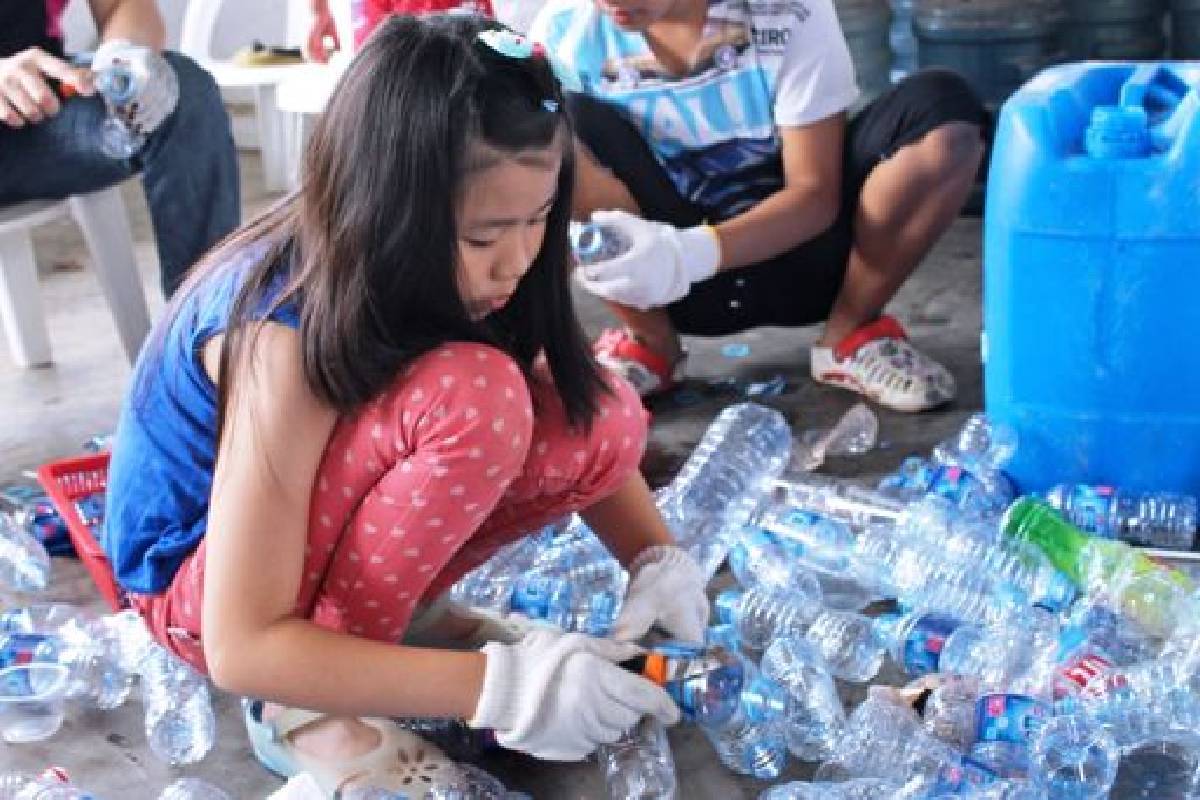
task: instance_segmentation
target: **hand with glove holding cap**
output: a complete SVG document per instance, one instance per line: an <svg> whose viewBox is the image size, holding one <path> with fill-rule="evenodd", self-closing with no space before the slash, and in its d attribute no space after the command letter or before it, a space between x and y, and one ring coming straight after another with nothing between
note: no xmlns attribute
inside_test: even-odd
<svg viewBox="0 0 1200 800"><path fill-rule="evenodd" d="M588 291L612 302L644 311L669 305L686 296L692 284L709 279L715 275L721 263L721 245L715 230L708 224L680 230L668 224L644 219L620 210L593 212L591 223L615 229L631 246L621 255L590 265L580 266L575 273L578 282Z"/></svg>
<svg viewBox="0 0 1200 800"><path fill-rule="evenodd" d="M599 746L614 742L646 716L652 716L669 725L679 720L679 711L664 689L617 664L642 653L637 645L544 629L530 632L516 644L489 643L480 650L486 658L482 689L470 727L492 729L498 744L545 760L576 761L584 758Z"/></svg>

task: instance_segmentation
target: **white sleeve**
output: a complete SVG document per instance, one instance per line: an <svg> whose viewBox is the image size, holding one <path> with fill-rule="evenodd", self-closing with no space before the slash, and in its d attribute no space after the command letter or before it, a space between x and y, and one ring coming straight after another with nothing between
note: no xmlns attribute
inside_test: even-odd
<svg viewBox="0 0 1200 800"><path fill-rule="evenodd" d="M832 0L811 0L807 5L812 13L805 19L796 21L784 53L777 79L774 112L776 126L784 127L802 126L822 120L847 109L858 99L859 92L848 46L837 19Z"/></svg>

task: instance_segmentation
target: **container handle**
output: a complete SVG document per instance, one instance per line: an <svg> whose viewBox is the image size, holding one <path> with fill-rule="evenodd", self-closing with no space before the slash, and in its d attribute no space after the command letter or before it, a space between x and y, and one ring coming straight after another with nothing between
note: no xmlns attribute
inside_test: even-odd
<svg viewBox="0 0 1200 800"><path fill-rule="evenodd" d="M1183 132L1184 125L1195 117L1200 105L1200 95L1195 88L1188 85L1180 76L1163 64L1138 65L1121 89L1119 105L1123 108L1143 108L1150 117L1150 140L1153 151L1164 152L1170 149Z"/></svg>

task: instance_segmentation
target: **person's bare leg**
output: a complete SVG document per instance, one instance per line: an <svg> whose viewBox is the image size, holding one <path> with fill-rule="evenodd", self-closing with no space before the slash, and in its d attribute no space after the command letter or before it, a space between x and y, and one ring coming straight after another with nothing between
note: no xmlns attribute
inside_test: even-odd
<svg viewBox="0 0 1200 800"><path fill-rule="evenodd" d="M916 142L902 148L872 171L862 190L855 220L855 236L842 289L836 298L818 346L833 347L860 326L876 318L960 212L968 196L984 152L980 128L972 123L958 122L938 127Z"/></svg>
<svg viewBox="0 0 1200 800"><path fill-rule="evenodd" d="M303 726L287 736L297 751L332 761L339 761L362 755L376 749L381 742L379 730L354 717L344 716L327 716ZM269 721L282 712L285 708L275 703L265 703L262 710L263 721Z"/></svg>

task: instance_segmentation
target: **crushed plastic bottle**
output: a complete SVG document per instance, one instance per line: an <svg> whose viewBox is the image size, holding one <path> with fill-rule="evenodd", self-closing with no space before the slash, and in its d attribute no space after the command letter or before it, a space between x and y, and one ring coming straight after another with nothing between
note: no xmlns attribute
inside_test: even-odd
<svg viewBox="0 0 1200 800"><path fill-rule="evenodd" d="M1065 800L1087 800L1106 797L1115 780L1120 754L1116 741L1103 725L1083 715L1060 715L1047 720L1035 733L1032 740L1032 780L1047 792L1048 796Z"/></svg>
<svg viewBox="0 0 1200 800"><path fill-rule="evenodd" d="M177 780L165 788L157 800L233 800L230 795L220 788L204 780L193 777L185 777Z"/></svg>
<svg viewBox="0 0 1200 800"><path fill-rule="evenodd" d="M763 654L760 680L773 682L783 690L783 698L760 683L756 684L757 692L744 692L743 697L762 698L761 712L747 708L751 716L763 722L775 716L780 717L789 751L803 761L818 761L831 757L836 749L846 722L846 714L827 666L817 649L807 639L781 638L775 640Z"/></svg>
<svg viewBox="0 0 1200 800"><path fill-rule="evenodd" d="M145 145L149 137L175 109L179 95L179 84L174 69L161 55L147 48L131 45L116 56L109 64L101 65L93 77L98 92L104 98L108 113L101 130L101 150L113 159L128 159L137 154Z"/></svg>
<svg viewBox="0 0 1200 800"><path fill-rule="evenodd" d="M171 765L195 763L207 755L215 741L215 719L207 681L190 667L157 644L143 660L141 667L145 730L151 750L161 759Z"/></svg>
<svg viewBox="0 0 1200 800"><path fill-rule="evenodd" d="M49 585L51 566L50 556L41 542L28 533L17 528L5 517L0 514L0 586L18 592L43 592Z"/></svg>
<svg viewBox="0 0 1200 800"><path fill-rule="evenodd" d="M672 800L676 797L677 783L674 761L664 725L655 718L647 716L632 730L610 745L602 745L597 752L610 800Z"/></svg>
<svg viewBox="0 0 1200 800"><path fill-rule="evenodd" d="M859 455L868 452L875 446L879 426L878 417L865 403L856 403L828 430L810 430L801 435L793 454L792 465L801 471L810 472L819 468L828 456Z"/></svg>

